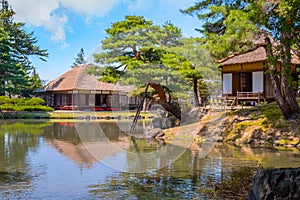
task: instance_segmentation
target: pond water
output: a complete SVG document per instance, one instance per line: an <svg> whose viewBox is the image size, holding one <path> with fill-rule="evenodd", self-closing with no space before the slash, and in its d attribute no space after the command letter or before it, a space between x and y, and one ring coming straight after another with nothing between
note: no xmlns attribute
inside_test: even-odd
<svg viewBox="0 0 300 200"><path fill-rule="evenodd" d="M154 199L206 199L203 189L209 181L218 182L226 171L230 171L247 166L261 166L265 168L276 167L300 167L300 156L299 151L280 151L269 148L259 148L239 147L223 144L211 144L211 150L207 155L203 155L196 144L191 144L189 149L167 145L162 141L150 140L128 136L125 129L130 126L130 122L69 122L65 121L57 122L34 120L36 121L0 121L0 199ZM175 153L177 157L170 155Z"/></svg>

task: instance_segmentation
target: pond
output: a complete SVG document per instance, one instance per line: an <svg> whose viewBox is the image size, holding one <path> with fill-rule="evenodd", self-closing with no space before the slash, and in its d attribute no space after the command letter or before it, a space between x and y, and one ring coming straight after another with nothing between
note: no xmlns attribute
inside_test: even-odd
<svg viewBox="0 0 300 200"><path fill-rule="evenodd" d="M32 121L4 121L0 121L0 199L144 199L205 199L206 195L203 191L209 182L219 182L225 172L244 167L261 166L265 168L276 167L300 167L300 156L299 151L280 151L269 148L263 148L237 147L225 144L212 144L209 153L204 155L196 144L191 144L189 149L174 145L167 145L162 141L139 138L141 134L138 129L133 135L126 134L131 122L93 122L83 121L77 122L65 121L55 122L38 120ZM148 123L142 121L142 126Z"/></svg>

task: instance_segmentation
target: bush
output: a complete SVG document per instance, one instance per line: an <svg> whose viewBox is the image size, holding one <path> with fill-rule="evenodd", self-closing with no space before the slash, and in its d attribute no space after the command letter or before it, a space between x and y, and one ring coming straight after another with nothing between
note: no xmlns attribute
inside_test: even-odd
<svg viewBox="0 0 300 200"><path fill-rule="evenodd" d="M35 97L37 98L32 98L25 101L25 105L28 106L33 106L44 105L45 103L45 101L41 98L39 98Z"/></svg>
<svg viewBox="0 0 300 200"><path fill-rule="evenodd" d="M15 111L19 110L19 107L12 104L4 104L0 105L1 110L10 111Z"/></svg>
<svg viewBox="0 0 300 200"><path fill-rule="evenodd" d="M0 96L0 104L4 104L8 102L10 99L9 97L5 96Z"/></svg>
<svg viewBox="0 0 300 200"><path fill-rule="evenodd" d="M12 104L20 106L25 104L25 99L23 98L11 98L9 102L11 104Z"/></svg>
<svg viewBox="0 0 300 200"><path fill-rule="evenodd" d="M2 110L9 111L26 111L30 112L35 111L46 111L44 112L51 111L49 112L53 111L53 108L45 106L42 106L46 103L45 102L43 99L39 98L23 99L25 98L11 98L4 96L0 96L0 107Z"/></svg>
<svg viewBox="0 0 300 200"><path fill-rule="evenodd" d="M21 108L20 106L20 111L26 111L30 112L35 111L46 111L44 112L51 111L49 112L53 111L53 108L45 106L22 106Z"/></svg>
<svg viewBox="0 0 300 200"><path fill-rule="evenodd" d="M24 105L25 103L25 99L23 98L10 98L6 96L0 96L0 104L7 104L20 105Z"/></svg>

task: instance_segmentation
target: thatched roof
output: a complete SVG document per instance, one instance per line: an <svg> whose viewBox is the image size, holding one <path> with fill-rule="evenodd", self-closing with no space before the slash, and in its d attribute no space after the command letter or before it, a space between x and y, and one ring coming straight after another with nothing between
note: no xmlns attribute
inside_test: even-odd
<svg viewBox="0 0 300 200"><path fill-rule="evenodd" d="M241 64L258 62L267 60L267 57L264 46L263 44L258 44L256 48L252 49L245 53L238 54L234 54L226 58L219 61L218 62L220 65L220 67L228 65ZM299 58L294 51L291 52L292 56L292 61L291 59L292 64L299 65L300 65L300 60Z"/></svg>
<svg viewBox="0 0 300 200"><path fill-rule="evenodd" d="M69 142L56 139L46 140L48 144L56 149L66 157L74 162L80 166L87 167L92 167L92 165L110 156L114 156L123 151L125 151L131 147L130 142L127 137L120 137L118 141L100 142L87 142L76 144Z"/></svg>
<svg viewBox="0 0 300 200"><path fill-rule="evenodd" d="M44 89L44 91L57 91L78 90L89 90L114 91L129 92L132 90L132 86L126 86L118 84L116 84L101 82L98 80L100 77L93 75L91 75L87 74L87 69L92 66L89 64L83 64L85 65L80 65L73 68L57 78L49 83Z"/></svg>

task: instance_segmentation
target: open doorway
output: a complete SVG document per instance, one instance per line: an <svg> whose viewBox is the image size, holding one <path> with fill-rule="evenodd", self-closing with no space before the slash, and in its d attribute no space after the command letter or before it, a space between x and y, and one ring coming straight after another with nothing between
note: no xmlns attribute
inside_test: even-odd
<svg viewBox="0 0 300 200"><path fill-rule="evenodd" d="M240 91L243 92L252 92L252 72L241 72L240 75Z"/></svg>

